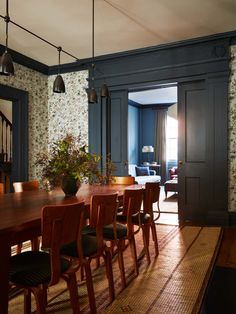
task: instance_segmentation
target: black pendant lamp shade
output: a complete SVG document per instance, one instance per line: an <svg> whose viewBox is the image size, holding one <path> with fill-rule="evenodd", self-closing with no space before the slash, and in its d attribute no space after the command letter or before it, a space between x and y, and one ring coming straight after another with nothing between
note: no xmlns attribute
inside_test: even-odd
<svg viewBox="0 0 236 314"><path fill-rule="evenodd" d="M6 15L4 18L4 20L6 24L6 40L5 51L1 57L0 60L0 75L11 76L9 75L14 75L14 69L13 62L11 56L8 52L8 25L10 21L8 6L8 0L6 0Z"/></svg>
<svg viewBox="0 0 236 314"><path fill-rule="evenodd" d="M53 87L53 92L56 93L65 93L65 86L62 76L60 74L60 54L62 50L62 48L60 47L57 48L59 54L57 55L59 55L58 60L58 74L54 82Z"/></svg>
<svg viewBox="0 0 236 314"><path fill-rule="evenodd" d="M109 96L109 92L108 88L106 84L103 84L100 91L100 96L103 97L108 97Z"/></svg>
<svg viewBox="0 0 236 314"><path fill-rule="evenodd" d="M54 82L53 87L53 92L56 93L65 93L65 86L62 76L59 74L58 74Z"/></svg>
<svg viewBox="0 0 236 314"><path fill-rule="evenodd" d="M95 89L93 88L92 87L89 91L88 96L88 102L91 103L97 103L97 94Z"/></svg>
<svg viewBox="0 0 236 314"><path fill-rule="evenodd" d="M9 54L6 50L2 56L1 55L0 64L0 74L3 75L7 76L14 75L14 68L12 59L10 54Z"/></svg>

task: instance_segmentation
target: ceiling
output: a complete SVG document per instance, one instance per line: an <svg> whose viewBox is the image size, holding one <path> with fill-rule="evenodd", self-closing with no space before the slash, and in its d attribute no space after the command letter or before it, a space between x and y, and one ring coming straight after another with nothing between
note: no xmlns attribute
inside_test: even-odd
<svg viewBox="0 0 236 314"><path fill-rule="evenodd" d="M95 55L102 55L178 41L208 35L236 30L236 0L230 0L142 0L95 0ZM91 43L92 37L91 30L92 0L50 0L46 1L30 0L9 0L9 13L11 20L21 25L47 40L69 52L80 59L91 57ZM9 23L9 47L23 54L47 65L57 65L58 54L56 49ZM0 18L0 44L5 44L4 35L5 29L4 20ZM74 59L62 53L61 62L66 63L73 62ZM5 1L1 0L0 5L0 14L5 16Z"/></svg>
<svg viewBox="0 0 236 314"><path fill-rule="evenodd" d="M156 89L144 90L136 92L130 92L129 95L129 99L140 105L162 104L176 103L177 101L177 86L172 86L170 87L160 87Z"/></svg>

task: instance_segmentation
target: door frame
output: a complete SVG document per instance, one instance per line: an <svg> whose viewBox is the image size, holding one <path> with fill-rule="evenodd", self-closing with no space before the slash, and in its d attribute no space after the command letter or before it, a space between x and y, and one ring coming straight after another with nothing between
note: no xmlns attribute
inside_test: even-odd
<svg viewBox="0 0 236 314"><path fill-rule="evenodd" d="M24 181L28 180L28 92L12 87L0 84L0 98L7 100L12 102L12 147L13 151L12 156L12 167L10 181L11 184L13 181ZM10 188L12 189L12 183Z"/></svg>

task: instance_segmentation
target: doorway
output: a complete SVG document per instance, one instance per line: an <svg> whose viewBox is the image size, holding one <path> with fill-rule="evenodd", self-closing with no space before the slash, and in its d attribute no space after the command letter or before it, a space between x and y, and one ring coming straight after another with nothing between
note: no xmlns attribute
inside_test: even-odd
<svg viewBox="0 0 236 314"><path fill-rule="evenodd" d="M160 198L161 204L161 211L166 214L175 214L177 216L178 210L177 193L170 191L166 197L164 190L164 183L170 179L169 168L177 167L178 145L178 130L177 107L177 84L166 84L157 86L154 88L148 88L130 91L128 95L128 161L130 165L146 166L161 176L161 194ZM164 218L168 222L168 215ZM178 222L178 217L174 220ZM152 148L147 150L144 148ZM132 171L133 166L131 166Z"/></svg>
<svg viewBox="0 0 236 314"><path fill-rule="evenodd" d="M0 125L0 182L3 183L4 187L4 192L6 193L10 192L10 181L12 165L12 157L13 153L12 148L13 150L12 143L12 102L7 100L1 99L0 100L0 118L1 116Z"/></svg>
<svg viewBox="0 0 236 314"><path fill-rule="evenodd" d="M12 133L11 148L9 153L9 157L12 159L11 168L9 188L10 192L12 191L12 181L28 181L28 92L4 85L0 85L0 99L3 99L7 105L11 104L12 126ZM10 152L11 151L12 155L10 156Z"/></svg>

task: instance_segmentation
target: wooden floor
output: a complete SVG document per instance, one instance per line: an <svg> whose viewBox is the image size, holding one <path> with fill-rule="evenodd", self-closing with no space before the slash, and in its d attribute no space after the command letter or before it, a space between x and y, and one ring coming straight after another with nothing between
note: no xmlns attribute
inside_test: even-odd
<svg viewBox="0 0 236 314"><path fill-rule="evenodd" d="M236 228L224 228L223 233L222 242L220 247L218 256L216 262L216 266L227 267L236 268Z"/></svg>
<svg viewBox="0 0 236 314"><path fill-rule="evenodd" d="M216 266L225 267L236 268L236 228L228 227L230 228L224 228L223 232L222 241L216 261ZM167 198L165 198L164 188L161 186L160 202L161 216L157 223L166 224L173 224L178 225L178 215L177 194L169 192Z"/></svg>

